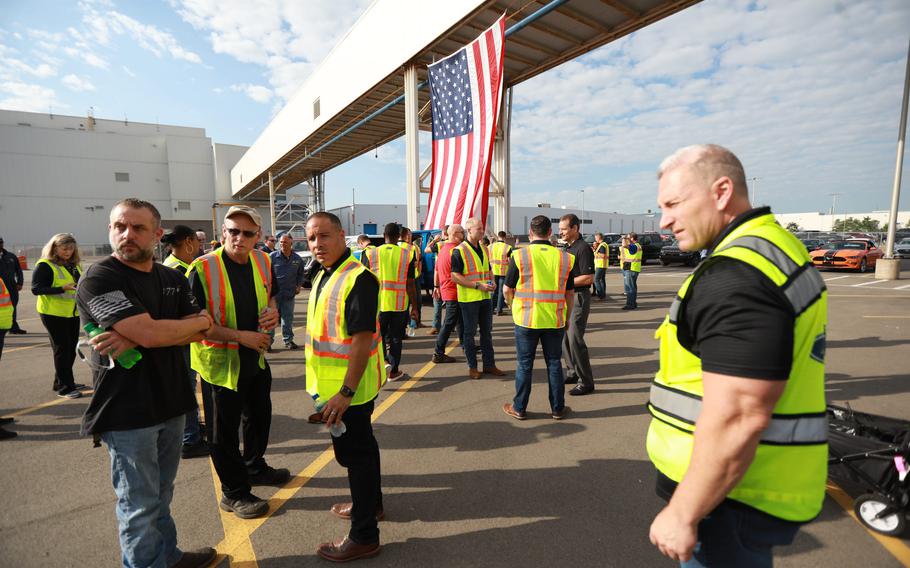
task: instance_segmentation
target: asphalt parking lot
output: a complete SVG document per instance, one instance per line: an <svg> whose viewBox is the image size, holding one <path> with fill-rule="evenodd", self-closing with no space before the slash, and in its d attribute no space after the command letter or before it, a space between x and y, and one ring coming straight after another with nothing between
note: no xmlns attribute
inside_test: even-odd
<svg viewBox="0 0 910 568"><path fill-rule="evenodd" d="M648 526L663 504L654 493L654 474L643 447L648 418L645 406L650 380L658 365L654 332L688 269L648 264L640 278L639 311L621 312L621 300L595 304L586 336L598 387L593 395L566 399L573 412L559 423L549 417L543 368L536 368L528 420L519 423L503 414L500 407L513 396L514 346L510 316L493 320L497 364L508 376L470 381L459 349L452 347L457 364L429 365L433 340L422 330L405 344L403 367L411 379L386 385L377 403L376 434L381 446L386 519L380 526L383 552L361 565L403 568L434 566L674 566L648 543ZM0 415L16 417L17 438L0 444L0 567L116 566L119 550L107 451L78 436L79 420L88 400L58 400L51 389L53 370L47 338L36 315L34 297L27 291L20 302L20 320L29 335L8 337L0 366ZM271 445L266 457L274 467L288 467L295 476L285 488L256 488L258 496L271 499L271 515L264 519L241 521L218 510L218 484L208 459L181 462L173 505L181 547L217 546L221 554L216 565L273 568L327 565L314 554L317 544L346 534L347 524L327 512L334 502L349 500L345 472L333 460L328 432L305 421L313 405L304 390L303 351L279 351L269 357L274 377ZM848 403L856 410L910 419L910 281L876 281L871 275L824 272L829 290L827 388L829 403ZM777 566L910 566L909 539L876 539L856 522L834 498L828 498L821 516L801 531L794 545L778 551ZM608 270L608 294L622 292L618 271ZM76 381L90 384L89 368L77 361ZM296 325L304 326L305 295L299 296ZM432 310L424 307L424 323L429 323Z"/></svg>

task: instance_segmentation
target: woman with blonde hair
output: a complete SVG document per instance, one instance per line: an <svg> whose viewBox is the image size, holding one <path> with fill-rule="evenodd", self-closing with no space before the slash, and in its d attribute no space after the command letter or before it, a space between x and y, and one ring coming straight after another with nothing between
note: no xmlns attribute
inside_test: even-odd
<svg viewBox="0 0 910 568"><path fill-rule="evenodd" d="M63 233L54 235L42 250L41 259L36 263L32 280L32 293L37 296L37 310L41 320L48 332L53 354L55 369L53 388L59 397L74 399L82 396L80 390L86 386L75 383L73 370L79 333L79 314L76 304L76 287L82 272L78 247L75 239L72 234Z"/></svg>

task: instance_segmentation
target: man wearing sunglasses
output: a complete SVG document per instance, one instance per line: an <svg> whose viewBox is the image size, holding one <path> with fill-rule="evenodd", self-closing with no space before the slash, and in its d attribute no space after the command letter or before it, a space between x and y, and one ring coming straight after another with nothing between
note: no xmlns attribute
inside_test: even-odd
<svg viewBox="0 0 910 568"><path fill-rule="evenodd" d="M205 339L191 345L191 366L211 386L206 408L211 404L212 414L206 413L212 431L211 457L222 484L221 508L242 518L257 518L267 513L269 504L251 493L252 485L283 485L291 477L287 469L276 469L268 465L263 458L268 444L272 410L270 396L272 376L264 355L271 342L268 332L277 326L279 318L275 300L276 280L269 256L255 247L261 235L261 218L257 210L244 206L233 206L227 211L222 228L224 246L195 260L187 273L191 288L200 305L209 309L214 319L213 330ZM238 432L242 420L243 454L240 450Z"/></svg>

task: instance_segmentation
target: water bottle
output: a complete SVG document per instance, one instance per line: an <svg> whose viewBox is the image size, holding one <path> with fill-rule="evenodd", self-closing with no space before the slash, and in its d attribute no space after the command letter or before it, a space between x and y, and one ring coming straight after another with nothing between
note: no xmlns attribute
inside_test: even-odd
<svg viewBox="0 0 910 568"><path fill-rule="evenodd" d="M346 426L343 421L329 426L329 430L332 436L337 438L343 435L346 431ZM314 407L317 412L321 412L327 401L319 397L319 393L311 395L314 402Z"/></svg>
<svg viewBox="0 0 910 568"><path fill-rule="evenodd" d="M142 359L142 354L137 348L130 348L122 353L115 359L123 368L128 369L132 368L136 363ZM90 339L106 331L93 323L89 322L83 328Z"/></svg>
<svg viewBox="0 0 910 568"><path fill-rule="evenodd" d="M408 337L412 337L416 336L417 323L415 319L410 319L409 326L407 332Z"/></svg>

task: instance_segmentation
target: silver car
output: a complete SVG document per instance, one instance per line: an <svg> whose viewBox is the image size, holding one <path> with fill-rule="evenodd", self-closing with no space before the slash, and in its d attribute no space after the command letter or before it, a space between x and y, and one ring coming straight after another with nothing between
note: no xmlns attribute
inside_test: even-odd
<svg viewBox="0 0 910 568"><path fill-rule="evenodd" d="M894 246L894 256L897 258L910 258L910 237L904 238L897 242Z"/></svg>

